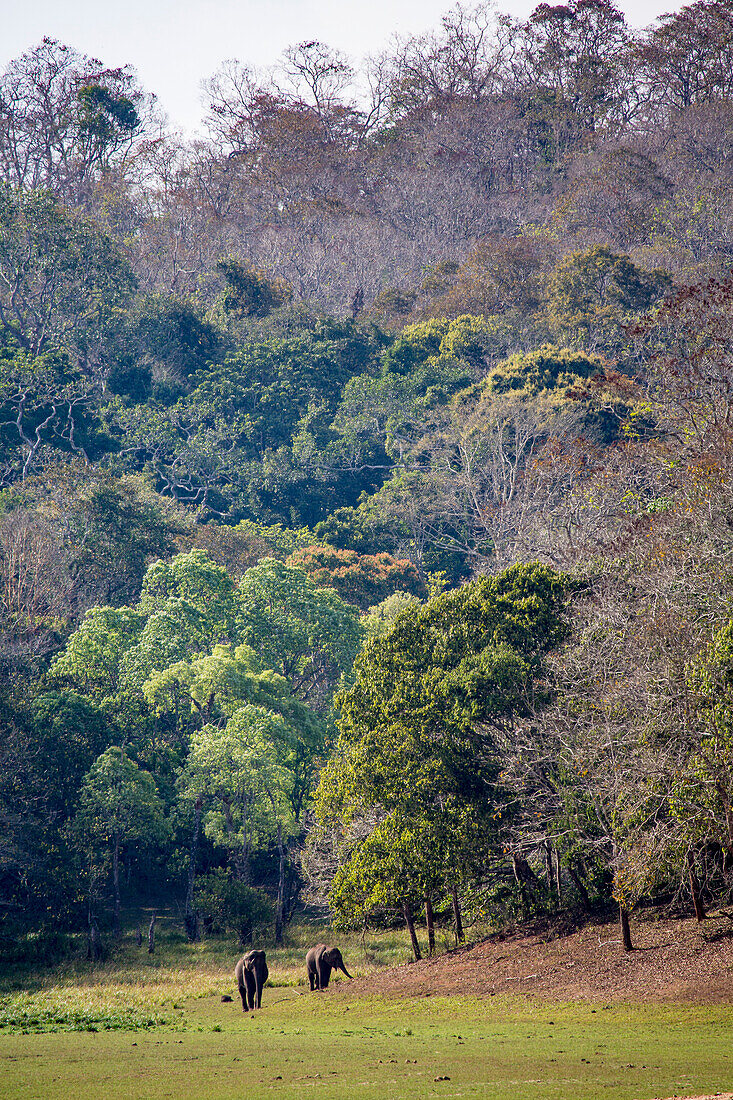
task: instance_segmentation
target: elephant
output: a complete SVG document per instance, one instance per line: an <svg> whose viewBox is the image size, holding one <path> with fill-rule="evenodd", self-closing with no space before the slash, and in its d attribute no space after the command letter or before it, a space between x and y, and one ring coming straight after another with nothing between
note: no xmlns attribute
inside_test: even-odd
<svg viewBox="0 0 733 1100"><path fill-rule="evenodd" d="M340 950L335 947L329 947L321 943L310 949L306 956L306 965L311 991L327 989L332 969L340 970L352 981L352 977L346 970Z"/></svg>
<svg viewBox="0 0 733 1100"><path fill-rule="evenodd" d="M235 974L242 1002L243 1013L261 1008L261 1001L262 991L269 974L266 962L266 953L262 950L250 950L236 963Z"/></svg>

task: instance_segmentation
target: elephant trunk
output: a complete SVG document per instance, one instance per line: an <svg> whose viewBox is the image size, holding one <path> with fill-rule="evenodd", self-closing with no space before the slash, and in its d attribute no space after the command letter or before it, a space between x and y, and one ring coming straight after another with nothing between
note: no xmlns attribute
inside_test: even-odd
<svg viewBox="0 0 733 1100"><path fill-rule="evenodd" d="M345 967L345 965L341 964L339 968L350 980L354 980L353 978L348 972Z"/></svg>

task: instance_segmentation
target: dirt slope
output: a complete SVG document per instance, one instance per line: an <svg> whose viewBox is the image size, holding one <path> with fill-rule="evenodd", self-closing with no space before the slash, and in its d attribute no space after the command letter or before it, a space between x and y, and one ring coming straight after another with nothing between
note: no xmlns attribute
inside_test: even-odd
<svg viewBox="0 0 733 1100"><path fill-rule="evenodd" d="M700 1002L733 1001L733 914L716 913L701 926L694 920L657 919L653 914L641 914L632 921L633 952L623 952L617 925L596 922L564 936L547 929L498 936L436 958L396 967L360 980L354 992L363 984L365 991L401 996L452 994L487 996L503 993L533 994L550 998L594 1001L643 1000Z"/></svg>

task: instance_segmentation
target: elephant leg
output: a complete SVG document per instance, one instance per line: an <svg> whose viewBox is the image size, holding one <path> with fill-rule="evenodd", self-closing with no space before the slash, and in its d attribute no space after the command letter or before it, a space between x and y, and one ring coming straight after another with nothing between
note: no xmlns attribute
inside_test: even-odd
<svg viewBox="0 0 733 1100"><path fill-rule="evenodd" d="M255 1007L255 980L254 976L250 971L246 971L245 975L246 979L248 1007L248 1011L253 1011Z"/></svg>

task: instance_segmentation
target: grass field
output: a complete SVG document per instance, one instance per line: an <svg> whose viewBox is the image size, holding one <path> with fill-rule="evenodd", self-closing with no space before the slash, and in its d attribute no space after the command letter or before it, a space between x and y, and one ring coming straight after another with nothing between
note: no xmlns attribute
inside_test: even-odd
<svg viewBox="0 0 733 1100"><path fill-rule="evenodd" d="M210 940L192 948L173 932L161 936L154 957L126 942L112 961L93 970L85 961L70 962L39 980L21 972L4 976L0 1004L0 1095L6 1100L201 1098L207 1100L249 1096L344 1098L358 1100L443 1096L523 1100L615 1100L723 1091L733 1084L733 1006L554 1004L521 997L391 999L369 991L353 997L346 982L323 994L309 994L304 984L303 947L314 939L312 926L295 929L285 950L269 953L272 985L266 989L260 1014L244 1016L238 1003L221 1003L222 993L235 994L232 967L237 951L229 941ZM344 952L351 973L371 974L377 988L380 966L407 957L402 935L380 937L362 948L353 940Z"/></svg>

